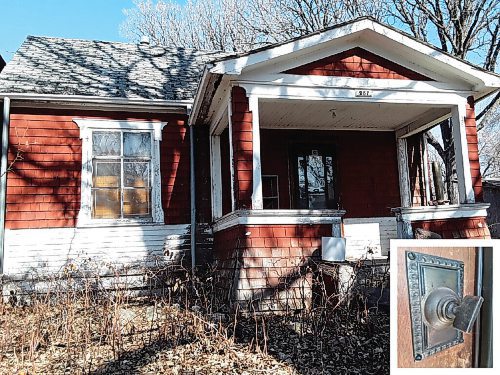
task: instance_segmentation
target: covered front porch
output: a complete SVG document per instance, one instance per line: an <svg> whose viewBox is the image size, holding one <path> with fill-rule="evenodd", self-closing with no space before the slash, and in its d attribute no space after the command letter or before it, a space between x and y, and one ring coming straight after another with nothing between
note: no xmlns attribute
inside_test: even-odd
<svg viewBox="0 0 500 375"><path fill-rule="evenodd" d="M330 98L319 99L268 97L253 99L243 87L233 87L231 99L218 127L214 127L211 136L211 152L212 212L215 232L229 226L230 218L239 217L232 225L243 222L266 225L329 224L334 228L328 235L346 238L346 254L347 258L380 257L388 255L390 238L413 238L413 230L421 222L449 219L453 221L485 215L486 206L475 203L479 185L474 186L472 176L476 168L469 159L466 122L460 120L469 106L465 100L460 104L429 103L425 101L409 103L387 98L377 98L372 91L370 97ZM431 196L431 176L426 156L427 146L420 134L448 116L452 118L460 203L435 206ZM470 237L460 226L450 237ZM482 230L477 236L486 236Z"/></svg>
<svg viewBox="0 0 500 375"><path fill-rule="evenodd" d="M190 119L192 125L208 128L210 148L210 181L212 226L214 234L214 256L226 272L230 293L237 301L266 300L269 294L284 295L286 299L310 289L304 286L310 279L307 270L328 252L327 243L345 243L345 258L349 260L383 259L388 256L390 238L412 238L421 229L436 233L443 238L489 238L485 221L487 205L480 203L482 189L478 156L474 101L494 91L500 84L499 79L370 20L362 20L355 23L249 53L221 59L205 72ZM451 121L458 190L457 202L444 202L434 198L431 191L432 181L428 160L428 147L422 134L447 118ZM290 300L302 303L308 300L306 296L296 296ZM323 237L334 238L331 242L322 242Z"/></svg>

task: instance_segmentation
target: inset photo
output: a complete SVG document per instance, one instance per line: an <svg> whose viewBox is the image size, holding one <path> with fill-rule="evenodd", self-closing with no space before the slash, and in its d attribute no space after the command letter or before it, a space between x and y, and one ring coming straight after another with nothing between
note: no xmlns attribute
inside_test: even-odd
<svg viewBox="0 0 500 375"><path fill-rule="evenodd" d="M411 241L391 241L391 368L492 368L494 364L493 350L495 345L493 332L494 300L493 274L494 262L493 246L496 241L472 241L468 240L450 241Z"/></svg>

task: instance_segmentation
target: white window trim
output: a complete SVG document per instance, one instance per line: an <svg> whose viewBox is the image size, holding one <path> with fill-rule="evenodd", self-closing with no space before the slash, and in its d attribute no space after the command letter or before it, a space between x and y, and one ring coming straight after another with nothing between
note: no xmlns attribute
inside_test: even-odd
<svg viewBox="0 0 500 375"><path fill-rule="evenodd" d="M80 127L80 137L82 140L82 160L81 183L81 204L77 222L77 226L95 226L124 225L148 223L164 223L164 214L161 201L160 147L160 142L162 139L162 130L167 124L166 122L154 121L131 121L88 119L76 118L72 120ZM91 214L91 210L92 164L92 131L98 130L102 131L107 130L126 130L150 131L152 134L152 151L151 166L152 184L151 199L152 219L92 219Z"/></svg>

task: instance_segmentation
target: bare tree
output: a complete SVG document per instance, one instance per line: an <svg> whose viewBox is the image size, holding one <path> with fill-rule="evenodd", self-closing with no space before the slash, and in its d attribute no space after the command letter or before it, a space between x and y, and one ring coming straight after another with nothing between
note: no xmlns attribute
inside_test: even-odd
<svg viewBox="0 0 500 375"><path fill-rule="evenodd" d="M256 47L302 35L363 15L369 15L382 19L386 14L381 0L344 0L340 1L322 0L253 0L249 1L233 0L188 0L185 5L180 5L169 0L134 0L135 8L123 10L127 18L121 27L122 34L131 41L138 41L143 36L148 36L152 42L156 44L230 51L245 51Z"/></svg>
<svg viewBox="0 0 500 375"><path fill-rule="evenodd" d="M416 37L422 40L435 45L441 49L461 59L468 60L493 72L497 66L500 45L498 40L500 17L500 7L497 0L391 0L392 4L387 8L391 14L392 22L410 32ZM447 190L450 201L456 201L456 191L452 182L455 178L456 170L452 132L450 121L445 121L440 125L442 145L429 131L426 135L428 142L432 145L443 160L445 165ZM477 116L478 121L495 107L500 99L500 92L491 101ZM481 136L487 132L481 131Z"/></svg>
<svg viewBox="0 0 500 375"><path fill-rule="evenodd" d="M208 1L196 0L188 0L184 6L169 0L159 0L155 2L151 0L134 0L135 8L125 9L126 20L121 26L121 33L128 39L132 41L139 41L142 36L147 36L152 43L160 45L169 45L181 47L211 50L242 51L253 48L257 43L254 31L244 26L243 16L247 13L247 2L235 0L212 0Z"/></svg>
<svg viewBox="0 0 500 375"><path fill-rule="evenodd" d="M382 0L344 0L340 1L322 0L255 0L247 2L249 12L244 18L247 27L254 30L260 41L277 42L307 34L358 17L367 15L381 20L388 15Z"/></svg>
<svg viewBox="0 0 500 375"><path fill-rule="evenodd" d="M480 163L481 161L482 174L484 178L492 177L496 178L500 178L500 104L497 99L494 106L491 106L484 116L480 120L478 124L478 129L480 130L479 145Z"/></svg>

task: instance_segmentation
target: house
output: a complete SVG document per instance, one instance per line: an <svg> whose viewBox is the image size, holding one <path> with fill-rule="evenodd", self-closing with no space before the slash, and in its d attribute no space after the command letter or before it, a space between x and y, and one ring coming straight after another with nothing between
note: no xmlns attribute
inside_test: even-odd
<svg viewBox="0 0 500 375"><path fill-rule="evenodd" d="M35 37L29 37L0 76L0 93L6 114L3 129L9 133L8 165L18 157L2 180L6 187L1 196L4 237L2 261L4 279L22 279L34 272L56 271L83 260L96 259L122 266L159 260L175 261L187 254L194 264L214 259L233 299L269 301L274 295L307 298L308 260L322 256L322 237L346 237L346 251L349 258L386 257L391 238L411 238L417 228L429 229L445 238L489 238L479 167L474 103L499 89L499 77L369 18L361 18L302 37L239 54L231 54L156 46ZM420 134L447 118L451 118L457 167L459 201L443 205L432 205L426 146Z"/></svg>

